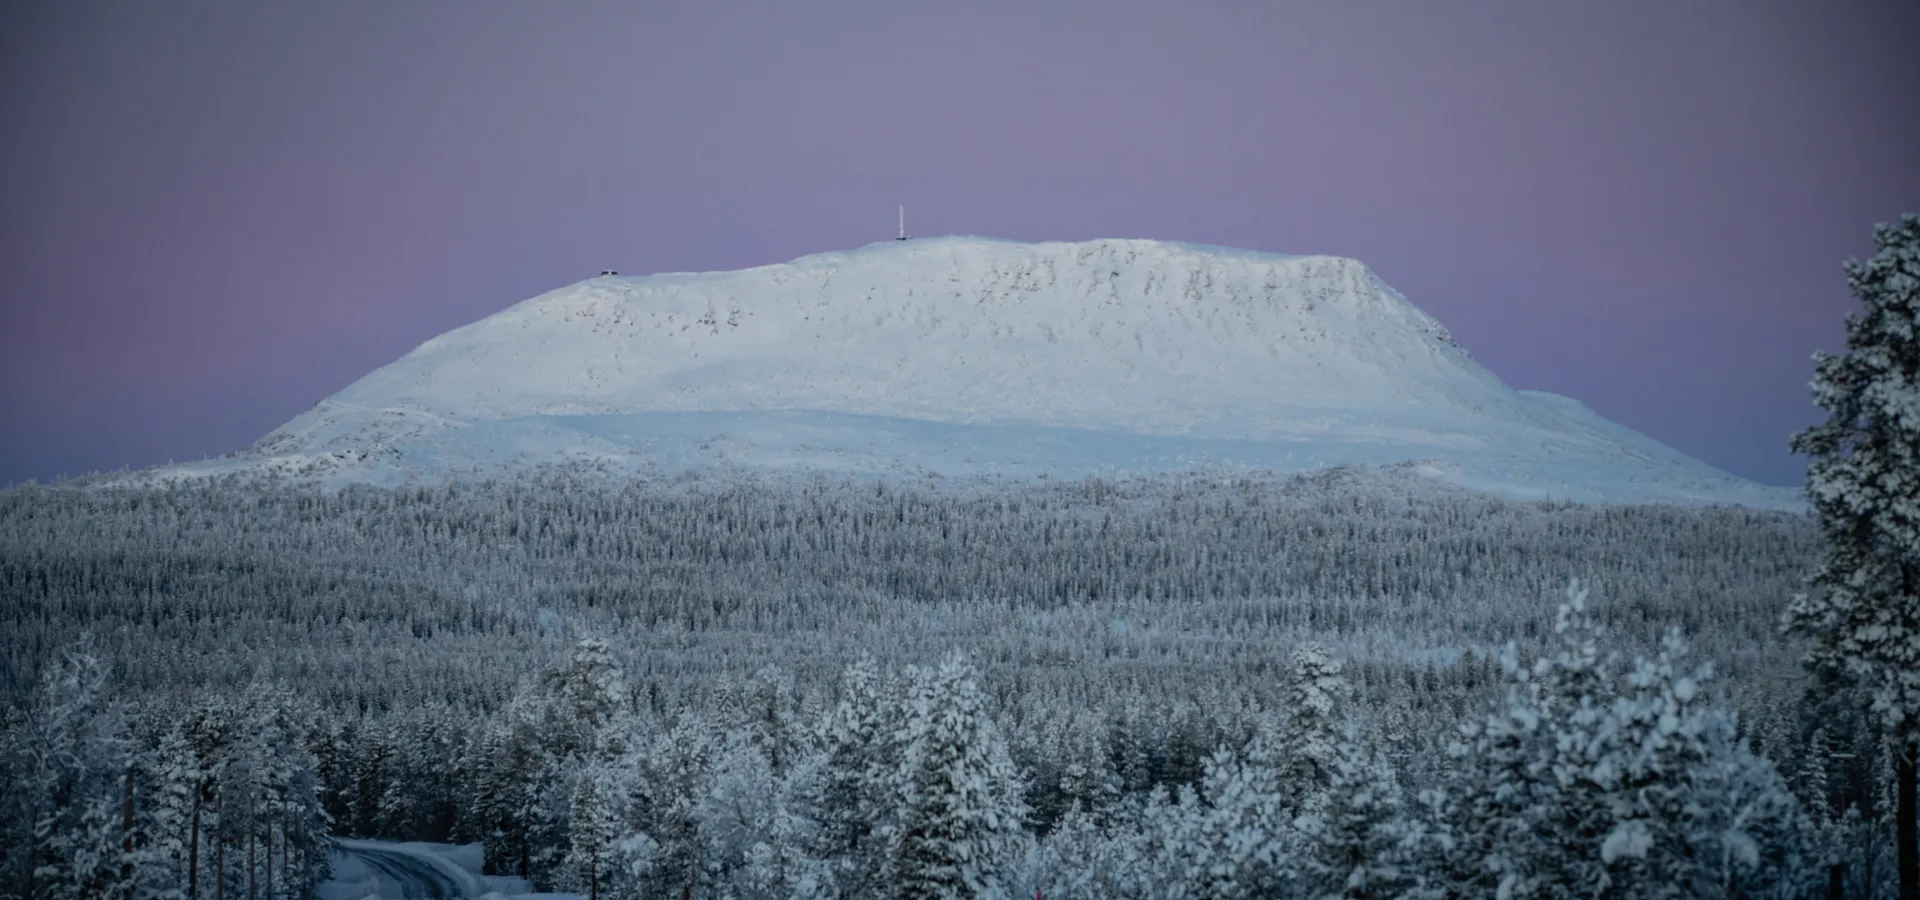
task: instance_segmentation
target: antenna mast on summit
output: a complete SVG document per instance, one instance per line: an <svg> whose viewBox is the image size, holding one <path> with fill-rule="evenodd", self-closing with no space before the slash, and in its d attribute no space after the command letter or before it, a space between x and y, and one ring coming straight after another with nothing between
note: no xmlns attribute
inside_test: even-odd
<svg viewBox="0 0 1920 900"><path fill-rule="evenodd" d="M904 241L911 238L905 231L904 226L904 203L899 208L899 233L895 240Z"/></svg>

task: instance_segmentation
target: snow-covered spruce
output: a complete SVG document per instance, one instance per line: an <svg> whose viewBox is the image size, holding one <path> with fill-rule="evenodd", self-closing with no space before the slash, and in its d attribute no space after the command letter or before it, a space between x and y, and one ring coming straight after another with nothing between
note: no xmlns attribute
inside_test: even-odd
<svg viewBox="0 0 1920 900"><path fill-rule="evenodd" d="M1019 780L978 685L976 670L957 655L935 669L909 673L911 687L898 740L902 750L900 789L904 805L891 840L886 876L892 897L934 900L999 897L1005 894L1002 871L1015 858L1024 835L1025 806Z"/></svg>
<svg viewBox="0 0 1920 900"><path fill-rule="evenodd" d="M1847 353L1818 355L1812 387L1815 403L1829 413L1829 420L1795 435L1793 448L1812 457L1806 488L1827 539L1826 557L1808 593L1797 599L1788 614L1789 626L1814 638L1814 663L1842 668L1868 685L1875 711L1908 742L1920 737L1920 214L1877 229L1875 257L1846 264L1848 286L1865 309L1847 316Z"/></svg>
<svg viewBox="0 0 1920 900"><path fill-rule="evenodd" d="M1864 308L1846 317L1846 353L1817 355L1812 398L1830 417L1793 437L1792 449L1812 457L1806 488L1826 539L1825 555L1807 594L1797 599L1786 614L1787 628L1814 640L1808 662L1827 678L1844 678L1862 687L1871 710L1887 734L1901 895L1920 898L1920 214L1876 228L1876 254L1865 262L1850 261L1845 265L1848 287Z"/></svg>

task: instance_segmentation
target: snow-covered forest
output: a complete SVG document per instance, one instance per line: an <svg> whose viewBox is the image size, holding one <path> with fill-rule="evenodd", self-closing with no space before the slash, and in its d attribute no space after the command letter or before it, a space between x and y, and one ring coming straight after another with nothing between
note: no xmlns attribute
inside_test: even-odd
<svg viewBox="0 0 1920 900"><path fill-rule="evenodd" d="M1821 549L1810 518L1748 509L1517 503L1436 486L1404 471L1334 470L1309 476L1195 475L1143 480L846 481L800 476L695 477L646 484L557 471L519 481L333 491L233 478L147 487L70 483L0 493L0 596L5 881L37 897L296 896L324 873L324 835L484 842L490 869L601 897L1086 897L1803 896L1842 876L1847 897L1891 890L1891 826L1875 722L1805 674L1779 622Z"/></svg>

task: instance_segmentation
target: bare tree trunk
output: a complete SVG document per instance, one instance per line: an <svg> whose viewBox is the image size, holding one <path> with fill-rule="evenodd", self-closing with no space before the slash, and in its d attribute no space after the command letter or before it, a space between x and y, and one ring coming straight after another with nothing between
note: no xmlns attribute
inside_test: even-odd
<svg viewBox="0 0 1920 900"><path fill-rule="evenodd" d="M1901 900L1920 900L1920 806L1916 802L1916 762L1920 760L1920 741L1909 740L1896 748L1895 759L1897 786L1896 820L1897 858Z"/></svg>
<svg viewBox="0 0 1920 900"><path fill-rule="evenodd" d="M188 860L188 900L197 900L198 858L200 838L201 797L200 786L196 784L194 788L194 800L191 814L190 837Z"/></svg>
<svg viewBox="0 0 1920 900"><path fill-rule="evenodd" d="M1871 898L1875 896L1874 891L1877 850L1875 836L1877 829L1869 829L1867 833L1866 852L1863 869L1864 881L1862 897Z"/></svg>
<svg viewBox="0 0 1920 900"><path fill-rule="evenodd" d="M125 771L123 787L123 851L122 874L123 881L127 884L126 893L127 900L133 900L133 847L134 841L133 822L134 812L133 785L134 773L130 765Z"/></svg>
<svg viewBox="0 0 1920 900"><path fill-rule="evenodd" d="M1827 895L1827 900L1844 900L1844 888L1846 863L1838 863L1828 866Z"/></svg>
<svg viewBox="0 0 1920 900"><path fill-rule="evenodd" d="M271 823L268 828L263 850L265 858L264 864L265 884L265 895L268 900L273 900L274 894L274 881L272 863L272 828Z"/></svg>
<svg viewBox="0 0 1920 900"><path fill-rule="evenodd" d="M216 834L216 847L215 900L224 900L224 850L225 846L224 835Z"/></svg>

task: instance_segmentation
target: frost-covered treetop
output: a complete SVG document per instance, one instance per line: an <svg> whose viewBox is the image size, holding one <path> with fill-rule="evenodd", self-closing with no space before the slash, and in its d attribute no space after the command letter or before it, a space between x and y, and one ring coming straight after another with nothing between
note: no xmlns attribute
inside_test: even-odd
<svg viewBox="0 0 1920 900"><path fill-rule="evenodd" d="M1876 255L1846 264L1847 284L1864 309L1847 317L1846 353L1816 355L1816 371L1811 386L1815 403L1829 413L1829 419L1794 436L1792 449L1812 457L1806 489L1830 546L1809 595L1796 601L1788 616L1789 627L1814 639L1813 661L1841 668L1868 685L1874 707L1889 726L1910 737L1920 733L1920 329L1920 215L1909 214L1896 224L1882 224L1875 232Z"/></svg>

